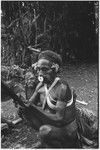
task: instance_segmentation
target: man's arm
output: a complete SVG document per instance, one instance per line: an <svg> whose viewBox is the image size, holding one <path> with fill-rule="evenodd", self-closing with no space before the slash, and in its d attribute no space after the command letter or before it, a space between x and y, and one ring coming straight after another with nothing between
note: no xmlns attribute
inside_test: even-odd
<svg viewBox="0 0 100 150"><path fill-rule="evenodd" d="M37 104L39 100L39 91L38 93L39 90L43 85L42 81L41 83L40 81L38 85L37 85L35 90L32 96L29 100L30 104Z"/></svg>
<svg viewBox="0 0 100 150"><path fill-rule="evenodd" d="M56 114L47 113L49 114L47 114L48 116L49 117L53 120L63 123L66 122L66 124L69 123L69 120L65 120L64 117L65 119L64 114L65 116L65 111L67 108L66 107L67 103L71 100L72 96L71 91L68 85L62 84L61 84L57 91L58 91L58 95L57 93L58 97L58 99L56 104L55 107L52 108L56 111Z"/></svg>
<svg viewBox="0 0 100 150"><path fill-rule="evenodd" d="M32 104L37 104L39 97L39 93L36 91L35 91L29 100L29 103Z"/></svg>

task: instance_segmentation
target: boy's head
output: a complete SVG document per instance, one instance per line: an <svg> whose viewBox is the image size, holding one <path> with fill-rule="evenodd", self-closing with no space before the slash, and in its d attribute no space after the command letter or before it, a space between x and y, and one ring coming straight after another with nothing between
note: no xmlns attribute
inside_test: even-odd
<svg viewBox="0 0 100 150"><path fill-rule="evenodd" d="M60 55L59 55L56 53L49 50L47 50L42 52L41 52L38 57L38 61L36 65L36 68L39 79L39 80L43 79L40 77L43 77L44 82L48 83L53 81L57 74L59 70L60 65L61 67L62 61Z"/></svg>

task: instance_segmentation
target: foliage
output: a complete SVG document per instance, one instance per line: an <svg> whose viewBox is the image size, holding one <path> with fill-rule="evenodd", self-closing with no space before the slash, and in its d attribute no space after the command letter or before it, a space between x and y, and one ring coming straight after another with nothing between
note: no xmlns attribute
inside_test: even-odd
<svg viewBox="0 0 100 150"><path fill-rule="evenodd" d="M21 98L25 100L26 99L28 100L32 95L34 90L37 83L36 77L34 73L33 74L32 69L23 69L16 65L12 65L14 66L2 66L1 69L1 77L2 79L8 86L9 87L13 90L14 90L14 92L20 96L21 96ZM10 98L7 94L5 90L2 89L1 94L2 92L2 101L5 101L10 99Z"/></svg>
<svg viewBox="0 0 100 150"><path fill-rule="evenodd" d="M24 79L24 74L25 70L16 65L12 65L14 66L1 66L1 78L5 81L10 80L14 78L19 78L20 80L20 78Z"/></svg>
<svg viewBox="0 0 100 150"><path fill-rule="evenodd" d="M93 1L83 2L65 2L60 1L56 2L48 1L50 2L42 1L2 1L1 4L2 13L1 20L1 52L2 64L10 65L14 64L21 65L25 67L31 66L31 65L36 59L36 55L33 51L28 48L30 46L34 48L40 49L42 50L49 49L53 50L62 55L64 62L66 59L66 57L71 58L90 58L94 56L97 58L98 50L98 29L98 2Z"/></svg>

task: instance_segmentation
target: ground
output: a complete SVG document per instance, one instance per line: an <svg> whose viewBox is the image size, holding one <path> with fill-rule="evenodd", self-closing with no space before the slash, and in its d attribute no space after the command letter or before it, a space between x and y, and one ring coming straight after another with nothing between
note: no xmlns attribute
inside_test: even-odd
<svg viewBox="0 0 100 150"><path fill-rule="evenodd" d="M90 63L86 64L86 63L81 64L77 63L75 64L68 64L61 69L61 75L60 73L61 78L65 80L69 83L70 87L75 89L77 95L77 99L81 101L82 100L83 100L89 104L87 106L83 106L91 110L97 115L98 115L98 65L96 64ZM10 134L6 134L8 135L4 138L3 139L1 145L2 148L32 148L37 147L38 143L39 145L39 140L38 133L31 128L32 127L27 127L26 124L19 124L12 130ZM2 103L2 115L6 117L7 119L14 120L19 117L16 115L16 111L12 101L11 99L10 101Z"/></svg>

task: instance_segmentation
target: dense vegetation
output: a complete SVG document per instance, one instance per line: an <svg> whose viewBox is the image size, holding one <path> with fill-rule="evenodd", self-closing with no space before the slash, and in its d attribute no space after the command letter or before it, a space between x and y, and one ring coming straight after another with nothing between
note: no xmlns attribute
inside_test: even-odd
<svg viewBox="0 0 100 150"><path fill-rule="evenodd" d="M1 63L4 65L11 65L15 64L26 67L31 65L37 58L37 54L33 52L33 48L43 50L49 49L61 54L64 62L67 60L73 59L82 60L97 60L98 56L98 9L99 1L79 1L75 2L71 1L33 1L1 1L1 44Z"/></svg>

